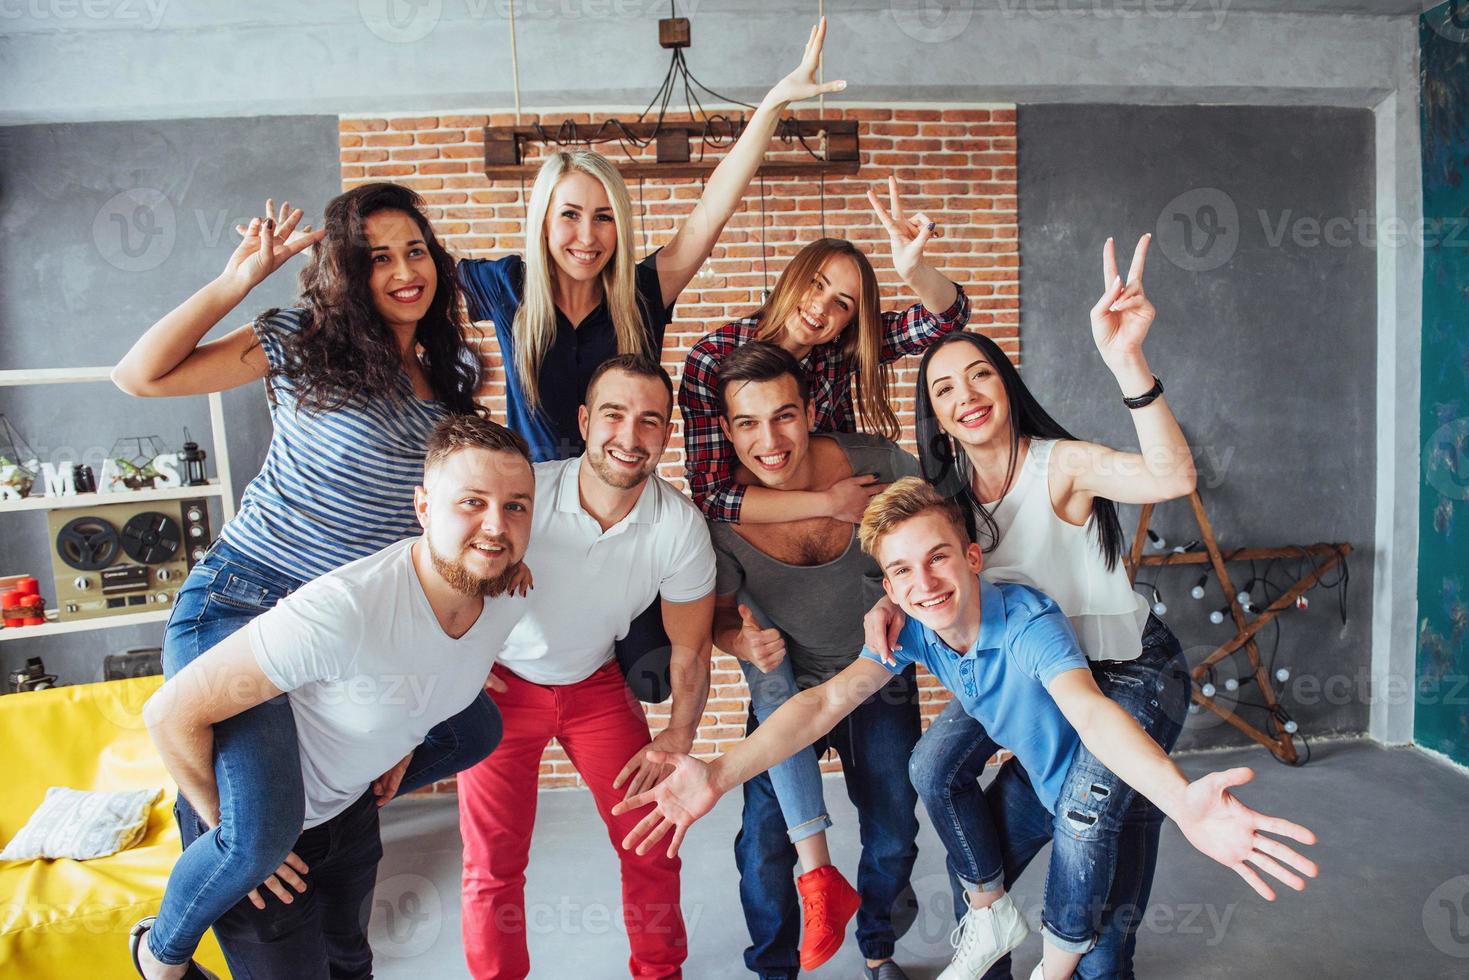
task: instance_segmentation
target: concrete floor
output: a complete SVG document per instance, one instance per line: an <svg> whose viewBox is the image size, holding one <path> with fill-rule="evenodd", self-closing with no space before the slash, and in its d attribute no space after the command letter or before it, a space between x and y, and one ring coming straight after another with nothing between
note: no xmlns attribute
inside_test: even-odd
<svg viewBox="0 0 1469 980"><path fill-rule="evenodd" d="M1152 905L1138 942L1137 975L1146 978L1469 978L1469 775L1413 749L1385 749L1364 740L1315 745L1315 759L1303 769L1287 769L1258 749L1186 755L1177 761L1192 776L1240 765L1253 766L1257 778L1239 794L1251 806L1305 823L1322 841L1310 851L1323 871L1301 896L1287 890L1273 905L1257 898L1235 875L1193 851L1172 823L1165 827ZM615 859L588 794L575 791L542 792L527 887L532 977L593 979L626 977L627 944L621 932ZM461 955L459 918L460 842L453 800L411 799L388 806L382 817L385 848L371 928L380 980L424 980L467 976ZM691 940L685 975L692 980L748 978L741 955L748 940L738 899L732 844L741 812L738 794L730 794L684 841L683 906ZM932 980L947 962L952 914L940 847L924 817L914 884L923 912L899 946L897 959L915 980ZM852 874L856 865L855 817L841 787L829 781L827 797L835 823L830 842L837 865ZM861 978L861 960L850 934L840 954L810 977ZM1024 877L1014 893L1034 927L1038 925L1043 858ZM1038 934L1017 951L1017 975L1024 979L1040 954Z"/></svg>

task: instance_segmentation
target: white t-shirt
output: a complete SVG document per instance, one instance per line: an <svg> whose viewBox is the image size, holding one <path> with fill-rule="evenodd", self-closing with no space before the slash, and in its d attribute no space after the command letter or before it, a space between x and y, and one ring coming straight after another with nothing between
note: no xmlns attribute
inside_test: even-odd
<svg viewBox="0 0 1469 980"><path fill-rule="evenodd" d="M486 600L476 623L457 640L443 633L412 564L411 548L416 538L400 542L318 577L248 624L248 639L261 670L272 683L287 693L296 719L306 803L305 828L315 827L343 811L369 788L370 784L418 746L432 727L468 707L480 692L509 631L525 611L526 600L508 595Z"/></svg>
<svg viewBox="0 0 1469 980"><path fill-rule="evenodd" d="M715 559L704 518L692 502L657 476L649 478L629 515L606 531L581 506L578 485L580 458L535 463L536 495L532 533L525 560L534 578L528 610L509 636L499 660L520 678L542 685L567 685L587 679L614 656L614 641L626 635L632 621L659 596L671 602L691 602L712 594L715 578Z"/></svg>

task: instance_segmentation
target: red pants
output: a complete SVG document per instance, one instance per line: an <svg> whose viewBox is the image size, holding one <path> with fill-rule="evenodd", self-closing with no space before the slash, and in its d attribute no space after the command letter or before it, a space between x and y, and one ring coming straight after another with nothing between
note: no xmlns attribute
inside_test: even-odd
<svg viewBox="0 0 1469 980"><path fill-rule="evenodd" d="M502 716L504 736L490 757L458 775L458 795L464 850L462 913L463 944L470 972L476 980L523 980L530 970L526 926L542 929L554 923L538 924L539 914L527 915L524 900L525 872L536 809L540 759L550 738L556 738L591 791L621 866L623 916L631 947L630 972L636 978L679 978L687 944L680 906L680 860L670 860L661 846L642 858L621 848L621 841L649 809L612 816L610 810L625 794L611 786L619 771L651 739L642 707L630 694L615 660L578 684L545 686L525 681L499 665L493 673L509 686L505 693L490 692Z"/></svg>

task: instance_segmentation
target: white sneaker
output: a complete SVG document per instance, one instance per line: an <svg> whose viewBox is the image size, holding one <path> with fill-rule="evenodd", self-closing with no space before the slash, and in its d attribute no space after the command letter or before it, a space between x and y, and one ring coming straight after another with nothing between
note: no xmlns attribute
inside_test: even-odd
<svg viewBox="0 0 1469 980"><path fill-rule="evenodd" d="M939 975L938 980L977 980L999 959L1022 943L1030 933L1028 927L1008 893L986 909L969 909L949 938L956 951L949 966Z"/></svg>

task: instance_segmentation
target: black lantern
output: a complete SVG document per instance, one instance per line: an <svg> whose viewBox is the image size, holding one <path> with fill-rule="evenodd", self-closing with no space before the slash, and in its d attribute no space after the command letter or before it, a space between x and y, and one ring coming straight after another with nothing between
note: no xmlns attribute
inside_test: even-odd
<svg viewBox="0 0 1469 980"><path fill-rule="evenodd" d="M200 486L207 485L208 481L204 467L204 461L207 455L191 438L186 427L184 431L185 439L182 452L177 455L184 466L183 483L187 486Z"/></svg>

